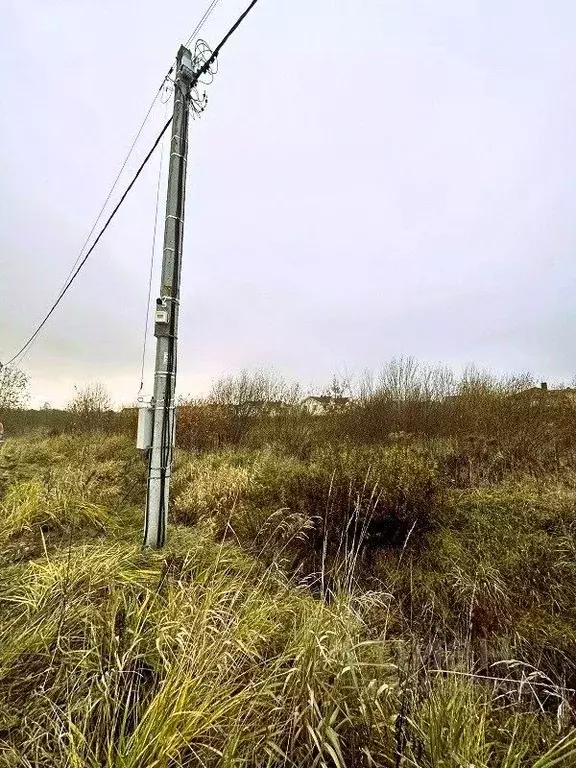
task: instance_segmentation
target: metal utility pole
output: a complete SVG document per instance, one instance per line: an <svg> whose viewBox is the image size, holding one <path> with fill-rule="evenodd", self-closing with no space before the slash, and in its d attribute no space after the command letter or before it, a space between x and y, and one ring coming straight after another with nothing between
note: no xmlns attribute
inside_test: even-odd
<svg viewBox="0 0 576 768"><path fill-rule="evenodd" d="M144 536L144 547L160 548L165 544L175 424L175 392L177 361L177 339L182 249L183 241L189 110L191 99L191 88L195 81L191 52L181 45L177 58L175 77L173 118L171 142L160 296L156 301L155 321L156 351L154 393L151 405L152 435L149 461Z"/></svg>

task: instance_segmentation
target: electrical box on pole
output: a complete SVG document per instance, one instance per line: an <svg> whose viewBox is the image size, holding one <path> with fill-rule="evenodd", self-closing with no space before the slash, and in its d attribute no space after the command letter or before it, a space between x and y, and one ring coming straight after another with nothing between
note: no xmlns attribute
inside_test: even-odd
<svg viewBox="0 0 576 768"><path fill-rule="evenodd" d="M151 430L151 434L144 532L144 546L158 548L165 544L174 438L175 418L175 399L179 298L183 239L189 111L191 100L191 89L195 80L191 52L182 45L177 57L175 76L173 115L160 294L156 302L154 332L157 340L156 349L154 391L151 407L152 417L142 416L142 440L146 443L146 433Z"/></svg>
<svg viewBox="0 0 576 768"><path fill-rule="evenodd" d="M155 413L150 401L139 398L138 406L137 437L136 446L138 450L147 451L152 447L153 419Z"/></svg>

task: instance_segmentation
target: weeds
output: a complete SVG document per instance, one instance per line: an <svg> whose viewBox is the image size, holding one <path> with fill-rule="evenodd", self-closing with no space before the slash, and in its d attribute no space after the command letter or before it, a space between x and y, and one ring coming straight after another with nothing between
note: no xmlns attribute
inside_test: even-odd
<svg viewBox="0 0 576 768"><path fill-rule="evenodd" d="M25 557L7 559L0 571L0 766L78 766L84 768L266 766L461 768L569 768L576 763L576 604L575 531L576 485L568 465L543 474L520 475L517 467L481 475L482 454L472 483L453 483L442 459L453 451L454 443L410 438L379 446L327 445L296 457L279 447L229 449L198 455L179 454L173 487L175 501L169 546L162 554L140 551L137 505L142 479L142 464L123 438L110 437L97 441L65 437L12 442L3 448L3 545L7 552L14 541L34 545Z"/></svg>

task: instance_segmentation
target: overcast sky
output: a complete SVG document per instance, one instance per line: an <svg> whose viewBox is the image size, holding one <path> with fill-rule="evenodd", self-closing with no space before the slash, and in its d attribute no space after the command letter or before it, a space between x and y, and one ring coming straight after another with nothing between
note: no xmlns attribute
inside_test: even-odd
<svg viewBox="0 0 576 768"><path fill-rule="evenodd" d="M458 367L472 361L500 372L531 370L541 379L571 379L576 373L576 215L576 94L576 2L565 0L262 0L223 51L204 117L191 125L179 354L179 392L202 392L218 374L266 365L306 384L325 382L335 371L355 373L402 354ZM147 108L178 49L208 5L208 0L0 0L0 361L10 356L25 340L56 295L77 256ZM118 402L132 400L138 389L159 157L158 153L51 321L22 362L32 381L33 403L66 401L75 382L105 381ZM248 1L222 0L201 35L214 46ZM168 107L158 103L118 189L120 193L152 143ZM154 338L149 339L146 390L151 391ZM164 204L162 192L157 261L159 267Z"/></svg>

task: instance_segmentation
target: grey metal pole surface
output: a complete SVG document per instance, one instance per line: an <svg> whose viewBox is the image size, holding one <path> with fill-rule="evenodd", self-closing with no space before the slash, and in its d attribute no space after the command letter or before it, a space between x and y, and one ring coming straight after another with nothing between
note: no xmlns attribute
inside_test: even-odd
<svg viewBox="0 0 576 768"><path fill-rule="evenodd" d="M172 130L160 295L156 302L155 323L155 335L157 339L153 404L154 411L152 445L150 449L144 533L144 547L161 548L166 540L167 519L171 470L174 440L175 414L175 393L177 362L177 340L181 265L183 238L190 93L190 85L193 79L192 58L189 50L182 45L177 56Z"/></svg>

